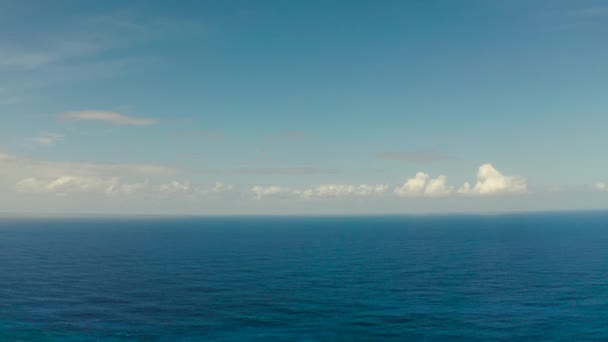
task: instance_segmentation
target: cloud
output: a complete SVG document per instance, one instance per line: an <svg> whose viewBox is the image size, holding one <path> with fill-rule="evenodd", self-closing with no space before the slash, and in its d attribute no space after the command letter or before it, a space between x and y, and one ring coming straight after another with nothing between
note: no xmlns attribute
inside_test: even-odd
<svg viewBox="0 0 608 342"><path fill-rule="evenodd" d="M424 192L424 196L431 197L443 197L452 194L454 188L446 184L447 182L447 177L442 175L441 175L436 178L428 181Z"/></svg>
<svg viewBox="0 0 608 342"><path fill-rule="evenodd" d="M395 188L394 192L397 196L402 197L420 196L420 195L424 194L425 187L428 179L429 179L429 175L422 172L417 172L414 178L409 179L402 185Z"/></svg>
<svg viewBox="0 0 608 342"><path fill-rule="evenodd" d="M384 160L402 161L419 164L429 164L437 161L446 160L453 160L454 158L446 156L435 150L417 150L419 151L391 152L380 153L375 156L378 158Z"/></svg>
<svg viewBox="0 0 608 342"><path fill-rule="evenodd" d="M165 184L160 185L160 193L163 194L184 194L191 193L192 189L192 188L189 182L183 182L175 181L175 180Z"/></svg>
<svg viewBox="0 0 608 342"><path fill-rule="evenodd" d="M608 191L608 184L607 184L603 182L599 182L595 184L595 189L599 191Z"/></svg>
<svg viewBox="0 0 608 342"><path fill-rule="evenodd" d="M47 147L64 140L65 136L65 135L62 134L44 132L37 136L37 137L26 139L26 142L30 144L43 147Z"/></svg>
<svg viewBox="0 0 608 342"><path fill-rule="evenodd" d="M472 187L467 181L458 191L459 194L468 195L481 195L514 194L521 194L527 192L527 183L526 179L518 176L505 176L490 164L485 164L479 167L476 184Z"/></svg>
<svg viewBox="0 0 608 342"><path fill-rule="evenodd" d="M41 178L55 178L67 175L73 175L87 177L110 177L118 175L124 177L140 177L163 176L173 175L180 172L176 169L161 165L129 163L98 163L76 162L58 162L28 159L0 152L0 175L5 179L14 176L29 176Z"/></svg>
<svg viewBox="0 0 608 342"><path fill-rule="evenodd" d="M78 11L78 14L68 10L63 13L65 20L57 20L46 23L44 30L29 30L26 23L12 22L9 27L19 32L19 37L13 37L16 43L12 43L12 39L5 39L0 46L0 69L18 70L22 71L39 70L69 63L76 63L87 65L100 55L111 51L115 55L134 54L129 48L135 44L153 43L161 39L165 40L173 38L175 33L186 34L192 36L199 36L203 31L201 24L184 18L171 18L146 15L142 17L141 12L120 10L112 13L95 11L88 13ZM14 17L32 17L36 15L36 9L25 6L19 10L12 6ZM9 10L3 10L2 15Z"/></svg>
<svg viewBox="0 0 608 342"><path fill-rule="evenodd" d="M429 175L423 172L419 172L414 176L416 177L408 179L403 185L395 187L393 193L399 197L442 197L450 195L453 191L453 187L447 185L447 177L442 175L438 176L437 178L431 179Z"/></svg>
<svg viewBox="0 0 608 342"><path fill-rule="evenodd" d="M484 196L506 194L521 194L527 192L527 182L524 178L517 176L505 176L497 170L490 164L484 164L479 168L477 176L477 181L473 186L467 181L455 192L454 187L447 184L447 177L443 175L438 176L437 178L431 179L429 175L423 172L418 172L414 178L410 178L402 186L397 186L394 190L394 194L399 197L442 197L449 196L455 193L461 195L478 196Z"/></svg>
<svg viewBox="0 0 608 342"><path fill-rule="evenodd" d="M121 194L128 194L141 191L151 178L161 180L179 173L179 170L160 165L128 163L97 163L75 162L58 162L39 160L34 160L17 156L0 151L0 190L16 191L20 193L52 193L56 194L85 193L89 194L96 193L112 195Z"/></svg>
<svg viewBox="0 0 608 342"><path fill-rule="evenodd" d="M363 198L385 197L389 192L389 184L324 184L316 186L295 188L275 185L256 185L243 189L220 182L207 187L194 185L189 181L176 179L179 170L160 165L146 164L123 164L38 161L20 157L0 151L0 189L9 189L24 194L52 194L60 196L67 196L73 194L95 194L109 196L143 194L158 198L170 198L187 195L188 198L222 198L226 194L261 200L267 198L296 199L301 200ZM468 181L457 190L449 184L446 176L442 175L432 178L428 173L420 172L400 185L393 188L392 193L395 197L436 198L454 195L481 196L508 194L521 194L527 192L527 183L524 178L517 176L505 176L490 164L484 164L479 169L476 182L472 186ZM604 183L597 183L596 190L608 191L608 186Z"/></svg>
<svg viewBox="0 0 608 342"><path fill-rule="evenodd" d="M370 185L366 184L358 185L330 184L325 184L314 188L296 192L295 194L305 199L322 198L358 197L373 196L384 194L388 190L388 185L381 184L377 185Z"/></svg>
<svg viewBox="0 0 608 342"><path fill-rule="evenodd" d="M293 189L287 187L275 186L262 186L256 185L251 190L255 198L259 200L268 197L293 198L310 200L311 199L342 198L355 197L377 196L383 194L388 190L388 185L378 184L380 185L369 185L365 184L359 185L335 184L324 184L313 188Z"/></svg>
<svg viewBox="0 0 608 342"><path fill-rule="evenodd" d="M216 182L212 188L208 190L204 191L207 193L221 193L230 192L234 190L234 186L229 184L226 184L222 182Z"/></svg>
<svg viewBox="0 0 608 342"><path fill-rule="evenodd" d="M224 194L232 192L234 188L232 185L227 185L221 182L217 182L212 186L208 188L198 187L193 186L189 181L180 181L176 180L160 184L152 184L148 181L140 182L126 182L117 177L111 178L94 177L72 176L63 176L58 178L48 179L44 179L33 177L22 179L15 184L15 190L21 194L52 194L61 197L83 194L91 195L114 196L120 196L143 195L152 198L163 198L187 195L192 198L204 196Z"/></svg>
<svg viewBox="0 0 608 342"><path fill-rule="evenodd" d="M292 191L288 188L277 186L262 186L256 185L251 188L251 191L254 195L257 200L261 200L262 198L269 197L275 197L279 195L287 195L292 194Z"/></svg>
<svg viewBox="0 0 608 342"><path fill-rule="evenodd" d="M105 179L97 177L67 176L63 176L55 179L45 180L33 177L20 180L15 186L16 192L25 193L52 193L61 196L66 196L70 194L80 193L114 195L130 195L146 187L146 183L121 183L117 178Z"/></svg>
<svg viewBox="0 0 608 342"><path fill-rule="evenodd" d="M49 194L63 197L75 195L128 196L132 195L145 196L152 198L165 198L186 195L191 198L211 197L216 198L237 193L235 186L221 182L217 182L209 186L196 186L187 180L176 180L175 176L179 174L179 170L160 165L127 163L86 163L41 161L24 158L0 151L0 194L13 191L19 194L30 195L37 194L42 195Z"/></svg>
<svg viewBox="0 0 608 342"><path fill-rule="evenodd" d="M119 113L108 111L86 110L82 111L69 112L61 115L58 117L64 120L87 121L103 122L118 125L124 125L143 126L157 124L159 120L151 118L140 118L130 117Z"/></svg>

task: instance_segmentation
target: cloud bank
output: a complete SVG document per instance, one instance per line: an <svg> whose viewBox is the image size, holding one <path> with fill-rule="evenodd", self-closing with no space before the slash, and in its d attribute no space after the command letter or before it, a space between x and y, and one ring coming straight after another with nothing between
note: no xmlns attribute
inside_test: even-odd
<svg viewBox="0 0 608 342"><path fill-rule="evenodd" d="M77 111L65 113L58 117L63 120L82 121L89 121L107 123L115 125L147 126L159 123L158 119L148 118L139 118L127 116L116 112L92 110L85 110L83 111Z"/></svg>
<svg viewBox="0 0 608 342"><path fill-rule="evenodd" d="M0 152L0 188L11 189L17 194L50 194L59 196L82 195L126 196L145 195L161 198L180 196L192 198L222 194L233 194L242 199L262 200L267 199L318 200L391 197L398 198L442 198L450 196L491 196L525 194L528 188L526 178L504 175L490 164L485 164L479 167L476 182L472 184L468 182L457 188L449 184L447 176L441 175L434 177L420 171L400 185L391 187L387 184L338 184L334 183L295 188L271 184L240 187L217 181L213 186L202 186L194 184L190 180L178 179L179 170L160 165L145 164L73 163L32 160ZM597 183L596 190L608 191L608 186L604 183Z"/></svg>

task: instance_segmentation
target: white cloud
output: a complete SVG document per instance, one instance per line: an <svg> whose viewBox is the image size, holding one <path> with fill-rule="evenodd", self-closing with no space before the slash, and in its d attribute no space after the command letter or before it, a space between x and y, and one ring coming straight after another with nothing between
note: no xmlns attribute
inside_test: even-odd
<svg viewBox="0 0 608 342"><path fill-rule="evenodd" d="M463 185L458 191L459 194L468 195L486 195L509 194L521 194L527 192L527 183L526 179L518 176L505 176L490 164L484 164L479 168L477 176L477 183L472 187L468 182L463 184Z"/></svg>
<svg viewBox="0 0 608 342"><path fill-rule="evenodd" d="M251 189L256 199L261 199L267 197L298 198L301 199L313 199L336 198L356 197L377 196L385 193L388 188L388 185L370 185L366 184L358 185L336 184L325 184L313 188L297 189L292 189L287 187L275 186L262 186L256 185Z"/></svg>
<svg viewBox="0 0 608 342"><path fill-rule="evenodd" d="M431 197L442 197L450 195L453 191L455 187L447 185L447 177L442 175L441 175L436 178L428 181L424 192L424 196Z"/></svg>
<svg viewBox="0 0 608 342"><path fill-rule="evenodd" d="M18 192L23 193L50 193L62 196L81 193L113 195L130 195L145 188L146 183L121 183L117 178L106 179L95 177L67 176L63 176L58 178L45 180L33 177L24 179L18 181L15 187Z"/></svg>
<svg viewBox="0 0 608 342"><path fill-rule="evenodd" d="M28 143L43 147L47 147L64 140L65 136L66 135L55 133L44 132L37 136L37 137L26 139Z"/></svg>
<svg viewBox="0 0 608 342"><path fill-rule="evenodd" d="M215 193L222 193L231 191L235 188L234 187L233 185L226 184L222 182L216 182L214 185L208 192Z"/></svg>
<svg viewBox="0 0 608 342"><path fill-rule="evenodd" d="M148 186L148 181L140 183L130 183L116 184L118 183L113 184L106 189L105 192L108 195L130 195L141 192L147 190Z"/></svg>
<svg viewBox="0 0 608 342"><path fill-rule="evenodd" d="M329 198L350 197L355 196L359 197L379 195L385 193L389 186L383 184L375 185L370 185L366 184L358 185L332 184L325 184L313 188L295 192L295 194L305 199L322 198Z"/></svg>
<svg viewBox="0 0 608 342"><path fill-rule="evenodd" d="M160 190L161 194L186 194L191 192L192 188L189 182L183 182L175 181L175 180L165 184L160 185Z"/></svg>
<svg viewBox="0 0 608 342"><path fill-rule="evenodd" d="M603 182L599 182L595 184L595 189L599 191L608 191L608 184L607 184Z"/></svg>
<svg viewBox="0 0 608 342"><path fill-rule="evenodd" d="M178 173L178 170L159 165L147 164L135 164L121 163L115 164L42 161L19 157L0 151L0 190L15 191L22 194L29 193L64 195L73 194L127 195L136 193L153 191L148 189L148 179L154 179L161 180Z"/></svg>
<svg viewBox="0 0 608 342"><path fill-rule="evenodd" d="M524 178L517 176L505 176L497 170L490 164L484 164L478 169L477 181L472 187L469 182L465 182L455 193L465 195L488 195L511 194L519 194L527 192L527 182ZM447 184L447 177L443 175L438 176L437 178L431 179L429 175L423 172L418 172L414 178L410 178L402 185L395 188L393 193L400 197L444 197L454 194L454 187Z"/></svg>
<svg viewBox="0 0 608 342"><path fill-rule="evenodd" d="M149 198L172 198L186 195L190 198L220 198L227 195L238 193L233 185L217 182L209 186L196 186L185 180L175 180L175 176L179 174L178 170L159 165L147 164L125 164L75 163L40 161L23 158L0 151L0 194L8 190L24 195L29 194L67 196L85 195L100 196L124 196L135 195L139 198L143 196Z"/></svg>
<svg viewBox="0 0 608 342"><path fill-rule="evenodd" d="M395 188L394 191L395 194L400 197L404 197L419 196L423 194L427 182L429 178L428 174L422 172L418 172L414 178L410 178L402 185Z"/></svg>
<svg viewBox="0 0 608 342"><path fill-rule="evenodd" d="M42 179L33 177L22 179L16 183L15 189L18 193L25 194L53 194L62 197L81 194L95 195L114 196L144 195L149 197L155 195L161 195L157 198L162 198L187 195L193 198L200 196L205 196L222 194L231 192L233 189L233 185L227 185L221 182L217 182L211 187L207 189L193 186L189 181L179 181L175 180L170 182L153 185L149 181L141 182L126 182L118 178L85 177L81 176L63 176L58 178L48 179Z"/></svg>
<svg viewBox="0 0 608 342"><path fill-rule="evenodd" d="M453 191L453 187L448 185L447 184L447 177L443 175L438 176L437 178L431 179L429 175L423 172L418 172L414 178L410 178L402 185L395 188L393 192L399 197L442 197L450 195Z"/></svg>
<svg viewBox="0 0 608 342"><path fill-rule="evenodd" d="M264 186L256 185L248 189L239 189L219 181L207 187L193 185L188 181L175 178L178 170L159 165L145 164L114 164L37 161L12 155L0 151L0 189L12 189L18 193L67 195L76 194L93 194L110 196L139 194L150 196L159 195L163 198L186 195L190 198L254 198L260 200L267 198L297 199L304 200L327 199L368 198L385 196L389 189L388 184L326 184L310 187L295 188L273 185ZM505 176L488 163L479 168L476 184L472 185L467 182L456 191L454 187L448 184L446 176L440 175L434 178L423 172L419 172L412 178L393 189L393 194L398 197L425 197L432 198L449 196L455 194L474 196L526 193L527 189L526 179L516 176ZM595 189L608 192L608 186L604 183L597 183ZM231 194L239 197L230 197Z"/></svg>
<svg viewBox="0 0 608 342"><path fill-rule="evenodd" d="M251 190L255 196L256 199L260 200L265 197L274 197L280 195L288 195L292 193L291 189L278 186L262 186L256 185L251 188Z"/></svg>
<svg viewBox="0 0 608 342"><path fill-rule="evenodd" d="M458 194L464 195L471 194L471 186L469 182L465 182L457 191Z"/></svg>
<svg viewBox="0 0 608 342"><path fill-rule="evenodd" d="M159 120L151 118L139 118L127 116L116 112L92 110L86 110L82 111L77 111L65 113L58 117L64 120L89 121L103 122L118 125L122 125L143 126L157 124Z"/></svg>

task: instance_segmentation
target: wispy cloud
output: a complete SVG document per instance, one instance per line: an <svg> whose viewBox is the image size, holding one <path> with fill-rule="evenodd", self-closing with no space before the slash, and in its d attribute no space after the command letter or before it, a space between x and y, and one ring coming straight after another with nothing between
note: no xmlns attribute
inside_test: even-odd
<svg viewBox="0 0 608 342"><path fill-rule="evenodd" d="M26 142L30 145L34 145L43 147L47 147L64 140L65 136L64 134L44 132L35 137L26 139Z"/></svg>
<svg viewBox="0 0 608 342"><path fill-rule="evenodd" d="M45 25L45 30L31 30L31 21L36 22L35 16L40 14L32 11L33 6L24 6L18 9L14 6L8 6L5 11L0 11L1 16L15 18L23 17L32 19L26 23L21 23L17 20L0 20L0 71L3 76L0 80L0 87L11 91L10 95L0 93L0 105L10 104L28 97L35 97L39 89L59 84L111 78L144 68L157 60L158 56L141 53L132 46L152 44L171 39L179 32L179 37L200 35L204 31L201 24L181 18L170 18L154 16L144 11L119 10L105 13L66 12L62 14L62 20L57 20Z"/></svg>
<svg viewBox="0 0 608 342"><path fill-rule="evenodd" d="M454 160L455 158L445 155L435 150L417 150L415 151L387 152L377 154L376 157L383 160L389 160L402 161L419 164L429 164L437 161L446 160Z"/></svg>
<svg viewBox="0 0 608 342"><path fill-rule="evenodd" d="M127 116L116 112L92 110L85 110L83 111L79 111L64 113L58 117L63 120L87 121L91 121L107 123L117 125L146 126L156 124L160 121L153 118L143 118Z"/></svg>
<svg viewBox="0 0 608 342"><path fill-rule="evenodd" d="M23 177L56 178L68 175L86 177L128 177L126 178L157 177L170 176L179 173L177 169L161 165L138 163L100 163L78 162L61 162L31 159L6 153L0 152L0 180L9 180L13 178Z"/></svg>

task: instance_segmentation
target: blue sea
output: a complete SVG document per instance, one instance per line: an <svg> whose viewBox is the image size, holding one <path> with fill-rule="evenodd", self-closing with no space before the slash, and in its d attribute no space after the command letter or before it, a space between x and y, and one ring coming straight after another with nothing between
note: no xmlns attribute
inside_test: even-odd
<svg viewBox="0 0 608 342"><path fill-rule="evenodd" d="M0 219L0 341L603 341L608 340L608 212L495 215L332 217L65 219Z"/></svg>

